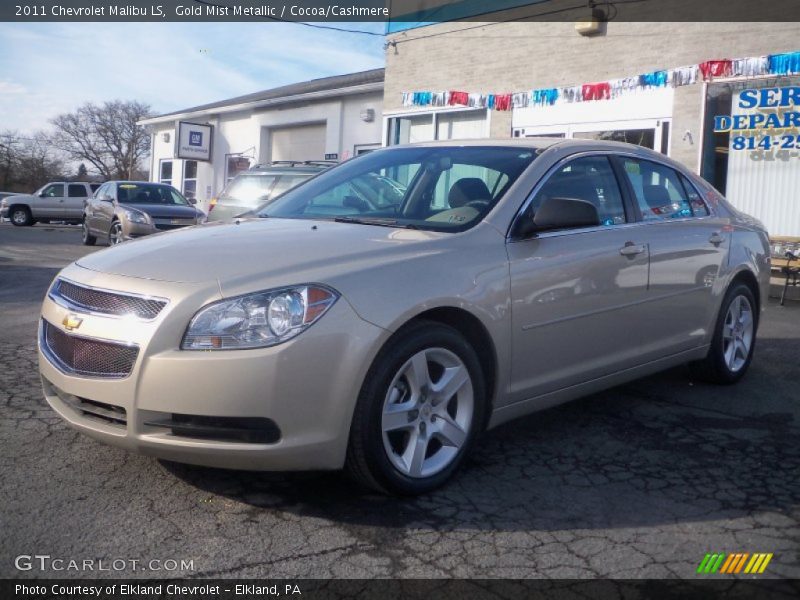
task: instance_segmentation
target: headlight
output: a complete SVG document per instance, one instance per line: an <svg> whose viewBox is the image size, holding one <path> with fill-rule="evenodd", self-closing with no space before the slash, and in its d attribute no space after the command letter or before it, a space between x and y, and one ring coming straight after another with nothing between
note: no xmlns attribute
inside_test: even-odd
<svg viewBox="0 0 800 600"><path fill-rule="evenodd" d="M145 213L137 211L129 210L125 210L125 214L127 218L130 222L141 224L149 224L150 222L149 216Z"/></svg>
<svg viewBox="0 0 800 600"><path fill-rule="evenodd" d="M182 341L181 348L185 350L217 350L258 348L276 345L295 337L314 323L335 303L339 296L335 291L325 287L314 285L301 285L255 293L213 303L201 309L192 319Z"/></svg>

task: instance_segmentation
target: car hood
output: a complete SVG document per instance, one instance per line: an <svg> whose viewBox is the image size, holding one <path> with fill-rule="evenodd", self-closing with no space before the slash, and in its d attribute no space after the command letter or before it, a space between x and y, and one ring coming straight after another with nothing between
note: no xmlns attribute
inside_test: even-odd
<svg viewBox="0 0 800 600"><path fill-rule="evenodd" d="M1 199L4 200L8 203L11 203L11 201L29 201L38 197L31 194L15 194L13 195L5 197Z"/></svg>
<svg viewBox="0 0 800 600"><path fill-rule="evenodd" d="M161 218L173 218L186 219L195 218L200 212L191 206L169 205L147 204L130 204L120 203L121 207L146 213L152 217Z"/></svg>
<svg viewBox="0 0 800 600"><path fill-rule="evenodd" d="M204 282L216 280L225 295L266 286L310 282L334 282L336 275L370 267L387 267L392 263L427 254L443 252L443 245L435 243L452 234L325 221L299 220L270 218L245 220L238 223L213 223L145 237L85 256L77 261L78 266L95 271L146 279L176 282Z"/></svg>

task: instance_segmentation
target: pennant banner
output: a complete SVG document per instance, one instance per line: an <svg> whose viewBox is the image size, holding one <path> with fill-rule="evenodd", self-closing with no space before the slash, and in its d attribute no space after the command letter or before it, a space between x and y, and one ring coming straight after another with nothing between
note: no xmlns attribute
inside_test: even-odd
<svg viewBox="0 0 800 600"><path fill-rule="evenodd" d="M698 64L651 72L632 77L565 87L536 89L522 92L495 94L472 93L461 91L432 91L402 92L402 106L461 106L506 111L517 108L544 106L551 106L558 102L579 102L611 99L643 90L668 87L674 88L695 84L698 80L711 81L716 78L733 77L754 77L766 75L800 75L800 51L788 53L746 58L709 60Z"/></svg>

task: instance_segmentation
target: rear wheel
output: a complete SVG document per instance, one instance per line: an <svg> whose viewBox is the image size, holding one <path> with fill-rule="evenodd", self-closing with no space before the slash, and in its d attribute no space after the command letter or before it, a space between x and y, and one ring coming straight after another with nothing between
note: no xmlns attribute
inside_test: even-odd
<svg viewBox="0 0 800 600"><path fill-rule="evenodd" d="M736 283L727 291L718 317L710 350L706 358L690 365L694 374L699 378L713 383L724 384L736 383L743 377L749 367L754 351L758 322L757 304L752 289L744 283Z"/></svg>
<svg viewBox="0 0 800 600"><path fill-rule="evenodd" d="M478 358L474 350L459 332L452 328L435 322L420 322L394 337L377 358L365 380L357 404L352 425L346 466L350 474L360 483L378 491L409 495L425 493L443 485L457 470L471 447L483 422L486 399L485 383Z"/></svg>
<svg viewBox="0 0 800 600"><path fill-rule="evenodd" d="M82 242L84 245L91 246L95 245L97 238L91 235L86 220L82 221Z"/></svg>
<svg viewBox="0 0 800 600"><path fill-rule="evenodd" d="M119 221L115 221L112 225L109 234L109 244L113 246L122 243L124 240L122 226Z"/></svg>
<svg viewBox="0 0 800 600"><path fill-rule="evenodd" d="M13 225L18 226L29 226L34 224L35 222L32 217L30 210L26 207L22 206L23 207L16 207L12 208L9 216Z"/></svg>

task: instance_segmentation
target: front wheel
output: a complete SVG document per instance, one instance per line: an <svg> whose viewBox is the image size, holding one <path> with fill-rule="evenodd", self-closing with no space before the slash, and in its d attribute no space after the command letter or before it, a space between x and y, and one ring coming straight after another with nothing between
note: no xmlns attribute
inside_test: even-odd
<svg viewBox="0 0 800 600"><path fill-rule="evenodd" d="M122 226L120 222L117 221L113 223L109 233L109 245L113 246L122 243L124 240Z"/></svg>
<svg viewBox="0 0 800 600"><path fill-rule="evenodd" d="M716 324L711 346L706 359L691 364L692 372L699 378L712 383L725 384L736 383L744 376L752 360L755 345L758 322L757 303L750 287L742 283L737 283L732 286L725 295Z"/></svg>
<svg viewBox="0 0 800 600"><path fill-rule="evenodd" d="M377 491L409 495L426 493L444 484L458 469L482 426L487 396L484 379L477 354L463 336L453 328L434 322L419 322L395 336L377 358L366 378L359 396L352 424L346 466L351 475L359 482Z"/></svg>
<svg viewBox="0 0 800 600"><path fill-rule="evenodd" d="M30 211L27 207L14 207L10 214L10 219L13 225L18 226L29 226L35 223Z"/></svg>

